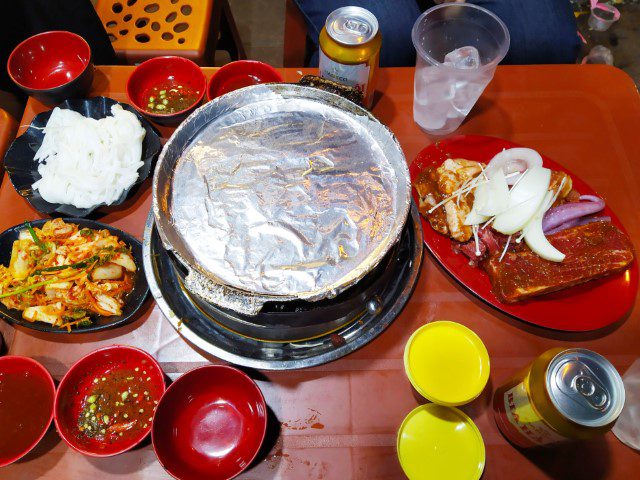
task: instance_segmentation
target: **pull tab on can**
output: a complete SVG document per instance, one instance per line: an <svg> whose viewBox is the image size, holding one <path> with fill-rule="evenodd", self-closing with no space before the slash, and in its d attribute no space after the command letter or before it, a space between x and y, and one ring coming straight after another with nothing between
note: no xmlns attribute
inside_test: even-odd
<svg viewBox="0 0 640 480"><path fill-rule="evenodd" d="M603 357L591 351L583 349L570 349L560 353L550 362L547 372L547 388L551 399L556 408L569 419L579 424L593 427L604 426L615 420L620 413L624 404L624 388L621 377L611 363Z"/></svg>
<svg viewBox="0 0 640 480"><path fill-rule="evenodd" d="M351 33L355 35L360 35L364 36L368 34L371 30L368 24L362 22L357 20L348 19L344 25L344 30Z"/></svg>
<svg viewBox="0 0 640 480"><path fill-rule="evenodd" d="M344 45L361 45L370 41L377 34L379 26L376 17L370 12L364 8L353 6L340 8L330 13L326 20L325 27L329 36L334 40Z"/></svg>
<svg viewBox="0 0 640 480"><path fill-rule="evenodd" d="M600 411L605 411L609 405L611 396L608 390L602 385L593 371L583 362L577 360L573 362L567 362L564 368L560 370L559 376L555 379L558 381L558 388L566 395L573 400Z"/></svg>

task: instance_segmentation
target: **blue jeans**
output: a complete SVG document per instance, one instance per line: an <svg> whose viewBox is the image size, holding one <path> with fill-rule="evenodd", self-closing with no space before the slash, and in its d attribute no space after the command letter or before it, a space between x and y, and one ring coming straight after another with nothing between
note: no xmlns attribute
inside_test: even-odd
<svg viewBox="0 0 640 480"><path fill-rule="evenodd" d="M511 64L575 63L580 47L576 24L571 5L568 0L466 0L490 10L503 20L509 29L511 40L509 52L502 63ZM380 59L381 66L412 66L415 61L415 52L411 38L411 29L421 11L416 0L295 0L307 22L309 36L316 46L316 51L311 60L311 65L318 66L317 45L319 34L329 13L343 5L355 5L363 7L371 11L378 19L383 40Z"/></svg>

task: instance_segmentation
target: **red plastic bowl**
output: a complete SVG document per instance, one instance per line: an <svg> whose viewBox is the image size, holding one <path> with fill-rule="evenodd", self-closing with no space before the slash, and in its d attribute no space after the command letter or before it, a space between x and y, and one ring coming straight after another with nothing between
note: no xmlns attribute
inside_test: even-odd
<svg viewBox="0 0 640 480"><path fill-rule="evenodd" d="M65 375L59 385L54 406L54 419L57 430L64 441L71 447L79 452L89 456L98 457L112 456L126 451L138 445L150 433L152 421L134 437L114 442L110 444L78 435L78 419L81 412L82 402L92 389L94 378L119 369L133 369L138 368L151 378L151 386L150 396L158 402L166 390L163 371L158 363L151 355L144 351L133 347L121 345L114 345L93 351L76 362Z"/></svg>
<svg viewBox="0 0 640 480"><path fill-rule="evenodd" d="M16 356L5 356L0 358L0 390L7 385L15 394L0 404L0 436L4 437L0 441L0 467L6 466L22 457L32 450L43 437L48 429L53 417L54 408L55 386L52 378L48 371L39 363L31 358ZM23 437L18 437L15 431L7 431L7 422L10 417L13 422L16 415L22 416L20 431ZM16 393L16 386L13 382L19 382L25 389ZM8 375L14 375L11 386L6 379ZM22 375L25 379L22 384ZM2 440L11 440L6 443Z"/></svg>
<svg viewBox="0 0 640 480"><path fill-rule="evenodd" d="M14 83L28 94L33 96L44 103L53 104L59 103L69 98L76 98L85 96L90 89L94 71L91 61L91 50L89 44L79 35L66 31L48 31L28 38L18 45L10 54L7 64L8 73Z"/></svg>
<svg viewBox="0 0 640 480"><path fill-rule="evenodd" d="M152 439L155 452L160 462L169 474L180 480L198 480L204 478L211 480L229 480L247 468L255 458L265 437L267 416L265 400L256 383L244 373L230 366L210 365L192 370L182 376L170 386L158 406L153 420Z"/></svg>
<svg viewBox="0 0 640 480"><path fill-rule="evenodd" d="M176 125L186 118L200 103L204 97L206 86L206 78L197 64L185 58L174 56L164 56L150 59L140 64L129 77L126 88L129 101L141 114L160 124L167 125ZM181 111L170 114L162 114L152 113L144 109L148 104L147 92L156 85L169 81L188 86L193 90L199 91L199 97L191 106Z"/></svg>
<svg viewBox="0 0 640 480"><path fill-rule="evenodd" d="M217 97L238 89L249 86L258 84L276 82L282 82L283 79L279 72L269 65L262 62L251 60L239 60L227 64L220 68L210 79L207 88L207 98L209 101Z"/></svg>

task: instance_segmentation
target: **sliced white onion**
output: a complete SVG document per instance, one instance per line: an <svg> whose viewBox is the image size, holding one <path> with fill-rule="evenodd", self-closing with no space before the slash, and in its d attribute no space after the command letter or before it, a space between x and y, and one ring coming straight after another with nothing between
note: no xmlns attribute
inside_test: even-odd
<svg viewBox="0 0 640 480"><path fill-rule="evenodd" d="M546 196L535 214L524 228L524 239L526 243L532 251L544 259L554 262L562 262L566 256L554 247L547 239L543 231L542 224L542 220L554 194L553 192L547 192Z"/></svg>
<svg viewBox="0 0 640 480"><path fill-rule="evenodd" d="M499 168L490 178L486 186L488 193L482 204L478 205L477 212L481 215L487 217L487 218L498 214L506 210L508 206L510 196L509 189L504 172Z"/></svg>
<svg viewBox="0 0 640 480"><path fill-rule="evenodd" d="M551 170L538 166L530 168L518 184L511 189L507 209L498 215L492 225L495 230L506 235L511 235L521 230L537 212L546 196L550 182L551 174Z"/></svg>
<svg viewBox="0 0 640 480"><path fill-rule="evenodd" d="M474 189L474 203L472 209L465 219L464 224L467 225L477 225L483 223L490 217L480 214L478 210L488 201L489 192L488 181L480 184Z"/></svg>
<svg viewBox="0 0 640 480"><path fill-rule="evenodd" d="M495 155L489 163L485 171L489 179L497 170L502 170L505 176L515 172L522 172L533 167L541 167L543 162L542 158L538 152L532 149L519 147L504 150ZM516 175L507 177L507 183L511 185L515 184L520 176Z"/></svg>

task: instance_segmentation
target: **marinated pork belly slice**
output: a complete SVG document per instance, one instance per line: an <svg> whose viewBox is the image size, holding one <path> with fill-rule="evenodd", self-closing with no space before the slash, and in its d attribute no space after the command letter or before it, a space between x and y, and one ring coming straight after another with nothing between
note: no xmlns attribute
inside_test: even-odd
<svg viewBox="0 0 640 480"><path fill-rule="evenodd" d="M532 297L560 290L624 270L634 261L634 251L630 239L615 226L607 222L597 222L571 228L548 237L551 244L566 255L563 262L551 262L543 259L527 248L517 252L508 252L500 262L498 254L493 254L483 265L490 278L494 294L501 302L514 303Z"/></svg>

